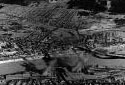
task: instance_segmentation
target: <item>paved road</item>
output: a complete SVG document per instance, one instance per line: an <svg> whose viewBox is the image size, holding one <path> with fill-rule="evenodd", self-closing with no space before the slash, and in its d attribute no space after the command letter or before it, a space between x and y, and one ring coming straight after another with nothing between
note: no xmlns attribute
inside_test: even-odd
<svg viewBox="0 0 125 85"><path fill-rule="evenodd" d="M23 71L25 71L25 68L20 65L23 64L23 61L19 61L21 62L14 62L8 63L0 64L0 75L9 74L18 72ZM35 64L38 69L41 69L45 67L46 66L43 60L39 59L35 60L30 61Z"/></svg>

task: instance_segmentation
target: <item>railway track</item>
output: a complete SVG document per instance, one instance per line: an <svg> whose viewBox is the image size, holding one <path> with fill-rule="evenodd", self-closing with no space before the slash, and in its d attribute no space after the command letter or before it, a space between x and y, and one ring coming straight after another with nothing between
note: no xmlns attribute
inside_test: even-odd
<svg viewBox="0 0 125 85"><path fill-rule="evenodd" d="M6 85L42 85L44 83L42 81L35 79L13 79L15 80L11 80L6 83Z"/></svg>

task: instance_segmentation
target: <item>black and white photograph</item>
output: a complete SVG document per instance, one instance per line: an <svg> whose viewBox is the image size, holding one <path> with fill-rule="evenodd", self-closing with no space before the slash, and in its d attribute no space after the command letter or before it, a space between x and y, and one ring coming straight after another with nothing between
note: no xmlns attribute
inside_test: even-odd
<svg viewBox="0 0 125 85"><path fill-rule="evenodd" d="M125 85L125 0L0 0L0 85Z"/></svg>

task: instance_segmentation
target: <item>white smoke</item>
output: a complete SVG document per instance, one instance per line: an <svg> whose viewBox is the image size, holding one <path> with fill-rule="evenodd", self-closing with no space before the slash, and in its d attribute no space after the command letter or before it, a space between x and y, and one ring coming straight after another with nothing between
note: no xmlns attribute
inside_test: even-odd
<svg viewBox="0 0 125 85"><path fill-rule="evenodd" d="M54 60L50 61L50 63L48 67L47 65L46 72L45 70L44 75L48 75L51 70L52 72L52 70L55 66L64 67L62 68L67 68L68 67L69 68L70 67L72 72L82 72L82 71L86 65L86 64L89 59L88 55L87 57L85 53L86 52L81 51L77 51L75 52L71 49L70 49L61 55L56 55L59 57L55 57Z"/></svg>

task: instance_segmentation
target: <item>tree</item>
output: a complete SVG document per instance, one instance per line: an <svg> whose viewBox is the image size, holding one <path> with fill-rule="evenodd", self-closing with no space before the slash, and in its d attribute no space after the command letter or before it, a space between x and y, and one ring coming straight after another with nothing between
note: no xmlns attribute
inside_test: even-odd
<svg viewBox="0 0 125 85"><path fill-rule="evenodd" d="M101 5L100 5L95 1L97 0L70 0L68 3L69 7L67 8L76 8L80 9L78 8L82 9L94 11L103 11L107 9L103 6Z"/></svg>

